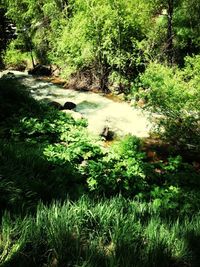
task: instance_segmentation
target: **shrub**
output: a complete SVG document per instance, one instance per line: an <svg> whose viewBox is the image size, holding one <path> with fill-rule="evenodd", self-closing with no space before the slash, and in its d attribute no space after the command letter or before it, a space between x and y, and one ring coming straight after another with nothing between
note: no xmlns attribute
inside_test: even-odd
<svg viewBox="0 0 200 267"><path fill-rule="evenodd" d="M1 149L0 158L1 163L0 170L1 179L0 182L0 189L1 193L0 200L0 205L2 210L7 209L17 212L34 209L41 198L44 202L48 202L55 198L64 199L69 195L73 198L77 197L87 189L85 185L86 181L80 173L78 166L84 159L95 158L96 155L101 154L101 150L96 141L88 135L86 128L87 122L84 120L75 121L72 117L54 109L45 104L38 102L31 97L27 89L16 79L9 79L5 76L0 82L0 118L2 118L0 125L0 145Z"/></svg>
<svg viewBox="0 0 200 267"><path fill-rule="evenodd" d="M108 153L105 153L102 157L95 160L89 160L86 165L81 168L82 173L88 177L87 180L88 186L91 191L101 193L99 194L113 195L111 194L121 193L127 195L133 195L141 191L145 190L147 185L145 180L144 165L143 158L144 160L144 154L140 150L140 140L133 136L126 136L123 140L118 142L111 147Z"/></svg>
<svg viewBox="0 0 200 267"><path fill-rule="evenodd" d="M9 46L6 50L4 57L4 62L6 66L6 67L10 67L13 69L20 70L22 71L26 69L28 65L29 63L30 65L31 58L30 54L28 52L24 52L19 49L15 48L15 41L11 42Z"/></svg>
<svg viewBox="0 0 200 267"><path fill-rule="evenodd" d="M142 84L142 89L140 89L141 95L147 99L147 108L153 113L161 115L160 121L158 125L158 132L170 141L180 149L184 147L198 151L200 150L199 145L200 141L199 136L200 127L199 108L200 104L199 89L199 57L197 56L193 58L186 57L185 67L182 71L175 68L171 68L155 63L149 65L145 73L141 75L140 80Z"/></svg>

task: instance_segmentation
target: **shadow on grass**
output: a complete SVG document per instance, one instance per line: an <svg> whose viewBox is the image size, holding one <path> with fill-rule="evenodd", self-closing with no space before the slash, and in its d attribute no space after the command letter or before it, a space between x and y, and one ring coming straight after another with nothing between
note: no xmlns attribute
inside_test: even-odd
<svg viewBox="0 0 200 267"><path fill-rule="evenodd" d="M11 210L13 213L30 210L34 210L40 200L45 203L49 203L54 199L64 200L68 197L72 199L77 199L87 190L86 179L80 172L78 166L84 159L83 155L88 153L93 155L90 158L97 156L97 160L101 159L100 148L94 150L94 144L89 143L83 136L84 127L82 127L81 122L76 122L71 118L60 112L48 106L33 99L26 88L20 84L20 81L12 77L9 78L0 79L0 145L1 149L0 154L0 207L2 211L6 209ZM163 207L164 215L175 213L175 218L184 203L189 204L189 209L198 210L200 206L200 198L198 197L200 185L199 173L192 172L192 169L181 163L176 159L167 164L158 162L152 163L147 162L147 167L144 171L146 182L148 183L146 192L141 192L150 196L149 199L157 199L161 202L159 207ZM103 168L115 168L115 165L108 164ZM108 194L113 196L114 189L110 188ZM68 135L65 140L62 137L64 133ZM176 191L176 187L180 187L181 191ZM48 147L48 155L44 153ZM131 196L131 190L127 193ZM154 193L149 193L150 189ZM159 190L153 190L157 187ZM51 144L53 148L51 151Z"/></svg>
<svg viewBox="0 0 200 267"><path fill-rule="evenodd" d="M9 259L3 264L0 266L5 267L17 266L22 267L28 266L33 267L45 267L43 266L55 267L133 267L198 267L200 262L198 250L200 241L198 236L196 247L192 244L188 244L189 253L187 254L188 258L182 257L175 257L167 245L161 242L154 243L153 239L148 241L151 242L151 249L146 249L142 238L133 238L132 242L126 242L125 240L121 240L116 246L116 250L111 250L99 247L96 240L90 240L90 237L85 241L80 238L75 237L73 233L68 233L64 232L62 238L59 243L59 246L47 244L43 238L42 243L40 239L30 241L35 243L26 244L24 248L20 251L20 249Z"/></svg>
<svg viewBox="0 0 200 267"><path fill-rule="evenodd" d="M200 265L200 252L199 254L200 248L200 234L193 230L189 230L185 235L185 240L187 249L189 252L191 260L191 266L194 267L199 267Z"/></svg>
<svg viewBox="0 0 200 267"><path fill-rule="evenodd" d="M73 119L46 105L38 102L31 97L25 87L21 85L17 79L4 77L0 81L0 179L0 207L2 212L6 208L14 213L29 210L33 210L40 200L48 203L55 199L65 200L68 196L75 200L82 192L84 182L82 177L75 167L75 162L72 163L67 159L60 162L56 161L52 162L44 155L44 149L50 144L56 144L60 142L61 134L65 131L70 131L70 127L78 127L82 129ZM66 144L66 150L68 149Z"/></svg>

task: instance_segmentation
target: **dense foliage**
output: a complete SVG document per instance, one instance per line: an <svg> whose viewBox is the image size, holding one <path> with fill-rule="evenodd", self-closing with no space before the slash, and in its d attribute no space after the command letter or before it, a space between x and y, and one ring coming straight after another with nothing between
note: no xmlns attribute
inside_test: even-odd
<svg viewBox="0 0 200 267"><path fill-rule="evenodd" d="M147 102L146 107L153 113L161 115L157 129L158 133L162 135L163 134L165 138L176 146L180 150L192 150L198 154L200 147L199 148L200 142L200 108L199 110L200 102L200 85L199 81L200 69L200 57L198 55L194 57L186 57L184 69L172 68L156 63L149 64L144 74L141 75L138 89L139 93Z"/></svg>
<svg viewBox="0 0 200 267"><path fill-rule="evenodd" d="M5 0L4 3L7 10L7 16L13 20L16 24L18 37L14 40L7 53L13 50L34 52L37 59L42 63L51 63L59 67L63 76L67 77L71 74L87 70L90 72L90 81L104 89L113 84L121 90L129 90L131 82L136 78L139 73L144 71L147 64L153 60L168 61L169 64L178 63L183 65L183 60L186 55L195 53L199 53L199 21L198 17L200 8L199 2L195 0L191 4L189 0L179 1L165 0L167 1L135 0L128 1L120 0L102 0L98 1L94 0L90 1L74 0L67 1L61 0L44 0L39 2L31 0ZM6 63L12 63L8 58L6 55Z"/></svg>
<svg viewBox="0 0 200 267"><path fill-rule="evenodd" d="M134 136L129 135L106 146L100 138L90 135L87 130L87 120L74 118L52 107L45 101L35 101L30 94L30 90L21 84L20 78L10 75L0 78L0 211L1 215L0 238L0 265L5 267L16 266L55 266L60 267L65 266L146 267L194 267L200 265L199 251L200 243L199 213L200 207L200 46L199 38L200 28L199 14L200 10L200 2L196 0L72 0L3 0L0 5L0 42L6 41L4 47L0 43L1 58L6 66L21 70L36 64L46 64L59 71L61 77L84 81L80 88L97 88L126 93L125 100L130 100L133 105L141 105L146 108L155 124L155 128L150 140L141 140ZM5 36L10 34L8 24L11 19L16 27L15 39L9 42ZM147 142L159 144L161 146L149 146Z"/></svg>
<svg viewBox="0 0 200 267"><path fill-rule="evenodd" d="M174 199L179 202L179 197L189 199L191 194L196 195L194 185L198 193L199 182L198 181L199 175L192 166L185 164L180 156L171 157L164 162L160 161L149 163L146 154L141 150L142 144L140 140L133 136L127 136L120 141L114 142L110 148L102 148L99 141L92 136L88 135L86 127L87 123L84 119L76 121L62 112L54 109L43 102L39 103L31 97L28 90L22 86L18 80L6 77L1 79L0 103L1 119L0 130L1 136L1 188L2 208L21 209L21 205L34 207L40 199L48 202L55 198L64 199L68 196L75 198L84 192L89 192L93 195L100 196L104 195L108 196L119 194L130 197L139 196L145 199L158 199L165 194L168 202ZM195 201L187 204L186 209L196 205ZM188 174L193 175L189 182L187 178ZM190 187L191 193L185 193ZM161 198L161 202L166 200ZM161 185L162 189L158 190Z"/></svg>

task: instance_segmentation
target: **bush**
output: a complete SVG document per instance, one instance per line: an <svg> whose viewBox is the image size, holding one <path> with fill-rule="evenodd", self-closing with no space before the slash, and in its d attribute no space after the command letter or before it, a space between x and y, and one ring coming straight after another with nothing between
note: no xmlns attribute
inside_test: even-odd
<svg viewBox="0 0 200 267"><path fill-rule="evenodd" d="M85 181L77 166L85 159L93 158L102 152L95 140L89 136L86 129L87 124L85 120L79 120L75 121L72 117L54 109L45 104L38 102L31 97L27 89L16 79L9 79L5 77L0 80L0 116L1 120L0 127L0 145L1 149L0 158L0 173L1 177L0 182L0 189L1 193L0 200L0 205L2 210L7 209L17 212L28 210L33 210L41 198L44 202L48 202L55 198L64 199L69 195L73 198L76 198L86 190Z"/></svg>
<svg viewBox="0 0 200 267"><path fill-rule="evenodd" d="M106 153L101 157L96 160L89 160L85 166L81 167L82 172L87 178L88 187L92 192L109 195L117 194L121 193L130 196L142 191L146 188L147 184L145 180L144 165L143 160L145 156L140 149L140 140L133 136L126 136L123 140L118 142L111 147L108 153Z"/></svg>
<svg viewBox="0 0 200 267"><path fill-rule="evenodd" d="M140 81L142 85L142 89L140 89L140 94L147 99L147 107L153 114L154 112L162 116L158 125L158 132L180 149L184 147L198 151L199 151L200 135L199 113L200 109L199 70L200 63L199 62L199 55L194 58L186 57L185 67L182 71L175 68L171 68L155 63L149 65L145 73L140 76Z"/></svg>
<svg viewBox="0 0 200 267"><path fill-rule="evenodd" d="M30 65L31 58L30 54L27 52L23 52L19 49L15 48L15 43L13 42L12 41L6 50L4 57L4 63L6 66L7 67L21 71L25 70L27 67L29 63Z"/></svg>
<svg viewBox="0 0 200 267"><path fill-rule="evenodd" d="M89 68L93 70L94 74L100 82L100 86L104 85L108 86L108 78L112 76L112 82L121 83L125 83L134 77L135 78L139 72L144 70L144 65L147 60L144 50L142 40L147 32L148 24L150 18L148 13L150 5L146 3L140 3L132 1L125 2L120 0L112 2L105 0L86 2L77 0L70 6L73 15L66 21L62 20L58 23L51 23L55 34L51 34L52 41L51 42L52 49L49 49L49 56L53 62L59 65L62 69L62 73L65 77L74 72ZM116 74L110 76L112 72Z"/></svg>

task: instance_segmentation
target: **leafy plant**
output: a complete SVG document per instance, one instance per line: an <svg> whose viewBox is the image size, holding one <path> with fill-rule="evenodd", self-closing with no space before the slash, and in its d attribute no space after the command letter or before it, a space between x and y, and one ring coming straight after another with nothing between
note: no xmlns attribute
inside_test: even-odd
<svg viewBox="0 0 200 267"><path fill-rule="evenodd" d="M20 49L15 48L16 45L14 41L10 43L6 50L4 57L4 62L6 66L7 67L14 68L12 69L22 70L22 71L26 69L29 64L30 66L31 57L28 52L24 52L20 51Z"/></svg>
<svg viewBox="0 0 200 267"><path fill-rule="evenodd" d="M96 191L102 194L107 194L109 195L119 193L130 195L133 195L138 192L145 190L147 184L145 180L144 165L143 158L144 160L144 154L140 150L140 140L133 136L127 136L121 141L116 144L110 149L109 153L107 153L102 157L95 160L89 160L86 165L81 170L87 177L88 186L91 191Z"/></svg>
<svg viewBox="0 0 200 267"><path fill-rule="evenodd" d="M186 58L186 67L182 70L174 69L155 63L150 64L145 73L140 78L143 87L140 91L141 95L147 99L147 103L146 107L153 113L157 113L160 117L157 132L162 135L180 149L190 150L199 151L199 101L199 85L198 81L199 65L198 56L196 60L191 58ZM190 72L194 70L193 74Z"/></svg>

